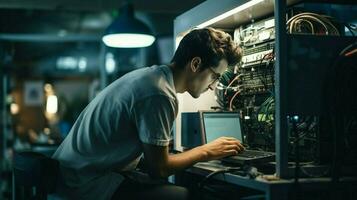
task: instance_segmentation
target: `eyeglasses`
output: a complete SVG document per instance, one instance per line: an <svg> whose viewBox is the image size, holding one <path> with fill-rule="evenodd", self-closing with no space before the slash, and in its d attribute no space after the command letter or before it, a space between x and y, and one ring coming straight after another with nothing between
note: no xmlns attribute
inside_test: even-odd
<svg viewBox="0 0 357 200"><path fill-rule="evenodd" d="M220 79L221 75L222 74L220 74L215 71L210 67L208 69L212 72L213 76L212 75L213 82L209 84L208 88L212 90L214 89L213 85Z"/></svg>

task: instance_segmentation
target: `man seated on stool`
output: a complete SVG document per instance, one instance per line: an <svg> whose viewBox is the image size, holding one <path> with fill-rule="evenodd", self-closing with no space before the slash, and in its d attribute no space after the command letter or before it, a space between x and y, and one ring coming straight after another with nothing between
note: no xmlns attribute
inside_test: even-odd
<svg viewBox="0 0 357 200"><path fill-rule="evenodd" d="M185 188L169 184L146 184L134 179L124 177L127 171L134 171L142 154L151 177L167 177L198 162L212 160L237 154L244 149L240 141L233 138L223 137L212 142L182 153L171 155L168 150L172 126L178 112L178 103L176 93L188 92L192 97L196 98L209 89L213 90L217 81L226 69L237 64L241 58L241 50L234 42L229 34L212 28L191 30L181 41L170 64L166 65L157 65L136 70L125 75L115 81L98 94L82 112L75 123L70 132L52 157L60 162L60 177L57 188L57 193L67 199L103 200L116 199L188 199L190 195Z"/></svg>

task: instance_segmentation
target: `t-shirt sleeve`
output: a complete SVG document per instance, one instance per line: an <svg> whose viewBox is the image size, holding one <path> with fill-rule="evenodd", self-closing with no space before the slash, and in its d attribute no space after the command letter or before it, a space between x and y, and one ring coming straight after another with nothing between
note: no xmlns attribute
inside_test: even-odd
<svg viewBox="0 0 357 200"><path fill-rule="evenodd" d="M139 135L140 140L144 143L149 144L160 146L168 146L171 139L171 131L175 117L175 105L173 100L166 96L162 95L155 95L143 99L138 102L134 106L134 118Z"/></svg>

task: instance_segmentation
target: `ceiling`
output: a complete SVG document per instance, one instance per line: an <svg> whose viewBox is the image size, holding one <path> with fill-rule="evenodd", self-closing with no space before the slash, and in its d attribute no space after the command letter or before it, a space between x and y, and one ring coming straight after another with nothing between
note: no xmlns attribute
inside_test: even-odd
<svg viewBox="0 0 357 200"><path fill-rule="evenodd" d="M204 0L135 0L128 1L120 0L0 0L0 61L5 59L1 57L1 47L11 57L10 61L14 61L19 65L29 65L43 58L66 54L70 51L82 51L99 52L100 43L100 39L106 28L114 19L118 14L118 9L126 3L132 3L135 10L135 16L150 26L156 36L172 36L173 30L173 21L175 17L203 2ZM63 40L63 36L74 36L69 40Z"/></svg>
<svg viewBox="0 0 357 200"><path fill-rule="evenodd" d="M102 34L102 32L118 14L118 9L127 3L133 4L136 17L143 21L151 27L156 35L172 33L173 27L173 21L175 17L204 1L205 0L113 0L0 0L0 29L1 33L55 33L59 34L68 33L85 33Z"/></svg>
<svg viewBox="0 0 357 200"><path fill-rule="evenodd" d="M136 10L147 13L169 13L178 14L183 12L195 6L204 1L205 0L0 0L0 8L23 9L29 9L52 10L58 10L91 11L106 11L121 7L124 3L132 3Z"/></svg>

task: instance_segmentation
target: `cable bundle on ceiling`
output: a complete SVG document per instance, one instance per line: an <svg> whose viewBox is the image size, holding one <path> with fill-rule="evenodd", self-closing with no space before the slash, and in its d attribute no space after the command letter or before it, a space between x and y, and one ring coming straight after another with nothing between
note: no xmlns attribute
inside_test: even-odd
<svg viewBox="0 0 357 200"><path fill-rule="evenodd" d="M332 22L332 17L324 15L313 13L304 12L296 15L290 18L287 22L287 29L288 33L301 34L326 35L340 35L339 31L336 27Z"/></svg>

